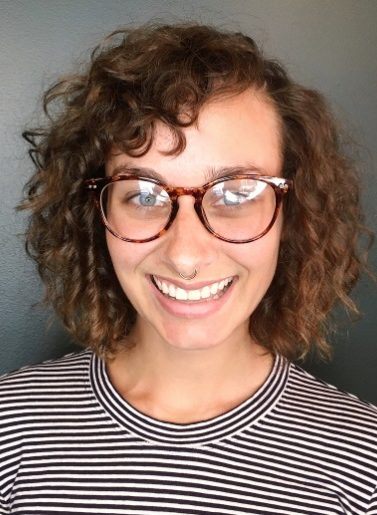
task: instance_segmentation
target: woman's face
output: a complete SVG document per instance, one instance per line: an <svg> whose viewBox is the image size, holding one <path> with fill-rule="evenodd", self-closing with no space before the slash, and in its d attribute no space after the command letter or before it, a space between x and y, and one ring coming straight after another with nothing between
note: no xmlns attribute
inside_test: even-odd
<svg viewBox="0 0 377 515"><path fill-rule="evenodd" d="M183 349L202 349L249 337L248 326L250 316L260 302L271 282L276 268L282 224L281 213L270 231L261 239L245 244L234 244L219 240L203 227L194 210L194 197L182 196L179 200L179 211L173 224L162 237L148 243L131 243L120 240L107 231L107 244L117 277L125 293L138 313L135 331L152 341L157 338L165 344ZM184 129L187 144L183 152L175 156L166 156L162 152L170 149L173 143L171 132L161 123L157 125L153 146L144 156L136 158L114 151L106 163L106 174L111 175L119 172L119 167L126 166L153 169L171 186L197 187L207 183L209 170L236 166L253 168L263 175L280 176L282 164L279 119L273 107L259 94L249 90L232 98L218 99L204 106L199 116L198 125ZM159 291L153 282L152 277L187 290L198 289L231 277L233 282L224 295L214 298L186 301L173 298ZM193 280L183 280L178 274L190 275L195 269L199 271Z"/></svg>

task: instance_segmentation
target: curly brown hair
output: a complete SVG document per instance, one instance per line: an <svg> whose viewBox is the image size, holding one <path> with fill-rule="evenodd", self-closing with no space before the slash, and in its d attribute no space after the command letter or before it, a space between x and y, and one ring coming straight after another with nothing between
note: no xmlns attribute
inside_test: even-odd
<svg viewBox="0 0 377 515"><path fill-rule="evenodd" d="M90 62L84 71L62 78L44 94L44 109L49 119L43 127L25 131L23 135L31 146L29 153L37 169L25 188L25 197L20 207L32 211L26 237L26 250L35 261L46 288L45 301L52 305L68 330L79 343L90 347L103 356L110 356L135 322L136 312L118 283L106 246L104 230L95 207L82 185L86 178L104 176L104 164L109 151L114 145L130 155L144 155L152 145L156 120L165 123L175 135L176 144L170 153L177 154L185 148L183 128L194 123L202 106L215 96L239 93L249 88L263 90L280 115L284 155L283 176L294 179L294 187L284 206L284 227L277 270L272 283L257 309L251 316L250 331L260 344L291 359L303 359L313 348L325 360L331 356L331 348L326 338L328 316L336 304L341 304L350 312L357 313L357 309L349 294L366 263L359 237L364 233L371 237L364 225L359 199L359 181L353 161L345 155L337 124L321 94L297 84L277 61L265 58L255 42L245 35L193 23L169 25L151 23L135 29L124 29L113 32L93 51Z"/></svg>

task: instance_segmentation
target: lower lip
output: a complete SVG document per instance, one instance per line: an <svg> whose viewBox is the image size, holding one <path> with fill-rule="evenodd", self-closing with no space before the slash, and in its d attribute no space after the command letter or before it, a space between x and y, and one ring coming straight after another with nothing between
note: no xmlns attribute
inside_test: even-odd
<svg viewBox="0 0 377 515"><path fill-rule="evenodd" d="M211 300L204 299L201 301L180 301L173 298L170 298L161 293L153 283L150 277L150 285L158 301L167 312L175 316L186 318L202 318L211 315L221 309L223 305L227 302L233 290L234 285L237 281L237 277L234 277L232 283L221 297L217 299L209 299Z"/></svg>

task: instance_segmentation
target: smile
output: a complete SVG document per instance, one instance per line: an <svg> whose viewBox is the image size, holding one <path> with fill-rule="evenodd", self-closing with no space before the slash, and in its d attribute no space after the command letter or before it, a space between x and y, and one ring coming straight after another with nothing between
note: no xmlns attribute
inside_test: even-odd
<svg viewBox="0 0 377 515"><path fill-rule="evenodd" d="M177 286L165 280L163 280L153 275L152 278L154 284L162 294L170 298L174 298L180 301L190 301L215 300L221 297L231 285L233 280L232 276L217 282L214 282L199 289L193 289L187 290Z"/></svg>

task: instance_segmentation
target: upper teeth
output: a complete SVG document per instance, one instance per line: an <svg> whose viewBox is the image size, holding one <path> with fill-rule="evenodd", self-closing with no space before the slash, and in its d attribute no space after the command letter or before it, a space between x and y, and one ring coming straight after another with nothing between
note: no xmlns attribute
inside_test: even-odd
<svg viewBox="0 0 377 515"><path fill-rule="evenodd" d="M166 281L160 279L155 276L153 276L155 282L160 290L165 294L175 298L178 300L197 300L209 298L211 296L215 296L218 292L222 290L232 281L232 277L227 278L218 282L213 283L200 289L190 290L186 290Z"/></svg>

